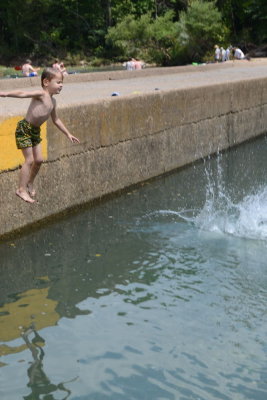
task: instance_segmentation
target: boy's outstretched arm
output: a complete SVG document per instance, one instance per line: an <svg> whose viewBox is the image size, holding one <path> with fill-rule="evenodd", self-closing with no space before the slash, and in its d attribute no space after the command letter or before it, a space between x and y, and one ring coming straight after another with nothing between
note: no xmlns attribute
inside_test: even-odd
<svg viewBox="0 0 267 400"><path fill-rule="evenodd" d="M51 117L53 122L58 129L65 134L72 143L80 143L80 140L71 134L60 119L57 115L55 106L51 114Z"/></svg>
<svg viewBox="0 0 267 400"><path fill-rule="evenodd" d="M26 91L18 90L15 90L11 91L0 91L0 97L5 97L24 98L28 98L39 97L43 95L43 91L42 90Z"/></svg>

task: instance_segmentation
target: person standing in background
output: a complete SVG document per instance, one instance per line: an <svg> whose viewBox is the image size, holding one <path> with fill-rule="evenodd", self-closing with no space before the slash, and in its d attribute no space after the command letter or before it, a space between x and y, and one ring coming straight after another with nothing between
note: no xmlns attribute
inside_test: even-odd
<svg viewBox="0 0 267 400"><path fill-rule="evenodd" d="M221 61L224 62L226 61L225 54L226 56L226 50L222 47L221 46L220 53Z"/></svg>
<svg viewBox="0 0 267 400"><path fill-rule="evenodd" d="M215 48L215 52L214 56L215 62L219 62L220 60L220 56L221 52L220 54L220 49L218 45L215 45L214 48Z"/></svg>

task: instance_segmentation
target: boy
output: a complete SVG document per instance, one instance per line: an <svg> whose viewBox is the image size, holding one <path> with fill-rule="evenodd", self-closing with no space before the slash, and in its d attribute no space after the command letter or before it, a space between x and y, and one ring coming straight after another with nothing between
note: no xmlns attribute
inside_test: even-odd
<svg viewBox="0 0 267 400"><path fill-rule="evenodd" d="M16 133L15 132L17 148L22 150L25 161L20 171L19 182L19 187L16 191L16 195L25 201L30 203L34 203L35 191L33 187L33 183L43 161L41 149L40 126L51 116L53 122L59 130L63 132L72 143L79 143L79 139L70 134L70 133L58 117L56 111L56 101L53 96L60 93L63 85L63 78L62 73L52 68L46 68L43 72L41 78L42 89L36 90L30 92L18 90L7 92L0 92L0 97L30 98L32 99L27 112L25 119L18 122Z"/></svg>

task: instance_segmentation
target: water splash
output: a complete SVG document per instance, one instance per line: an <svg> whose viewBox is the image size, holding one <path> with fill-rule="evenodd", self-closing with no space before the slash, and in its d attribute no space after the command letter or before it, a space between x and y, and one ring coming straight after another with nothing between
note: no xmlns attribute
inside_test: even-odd
<svg viewBox="0 0 267 400"><path fill-rule="evenodd" d="M203 230L224 233L243 238L263 240L267 240L267 186L258 188L254 193L247 195L241 200L236 202L232 199L231 192L231 188L228 188L223 178L223 169L221 161L221 154L217 154L216 169L212 171L207 164L205 171L207 177L206 200L202 209L198 212L193 221L196 226Z"/></svg>
<svg viewBox="0 0 267 400"><path fill-rule="evenodd" d="M221 153L217 153L216 160L204 159L204 171L206 178L205 197L203 205L199 208L181 209L176 211L172 210L158 210L148 214L142 218L162 219L165 221L186 222L196 227L200 230L236 236L242 238L253 239L267 241L267 186L254 187L249 195L242 193L240 188L233 188L229 187L229 182L224 178L226 169L224 171Z"/></svg>
<svg viewBox="0 0 267 400"><path fill-rule="evenodd" d="M194 220L194 222L197 227L204 230L220 232L230 234L235 236L253 239L267 240L267 187L266 187L257 193L246 196L241 203L233 204L230 198L223 208L219 206L222 205L215 200L211 201L209 198Z"/></svg>

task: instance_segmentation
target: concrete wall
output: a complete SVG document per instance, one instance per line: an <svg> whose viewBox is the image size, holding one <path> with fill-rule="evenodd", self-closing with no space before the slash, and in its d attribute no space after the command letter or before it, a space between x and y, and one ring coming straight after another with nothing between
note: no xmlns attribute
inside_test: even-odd
<svg viewBox="0 0 267 400"><path fill-rule="evenodd" d="M18 178L18 168L13 165L0 173L1 196L0 201L0 235L4 235L63 212L68 209L93 200L131 185L146 180L190 163L200 158L250 139L267 131L267 78L181 90L115 97L89 104L82 104L59 110L59 115L72 132L82 140L80 145L72 145L49 121L43 132L46 160L36 180L36 186L38 193L38 202L32 205L24 202L14 195Z"/></svg>

